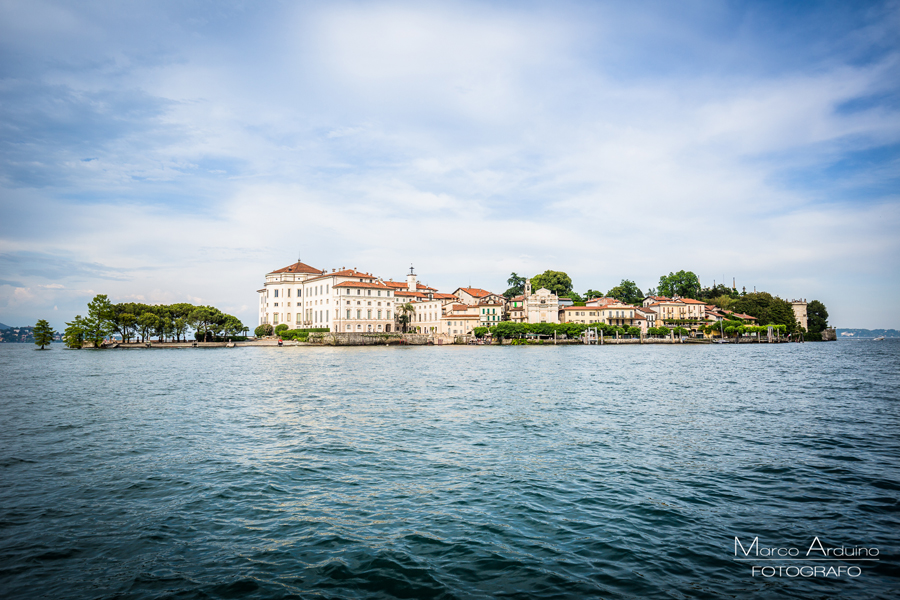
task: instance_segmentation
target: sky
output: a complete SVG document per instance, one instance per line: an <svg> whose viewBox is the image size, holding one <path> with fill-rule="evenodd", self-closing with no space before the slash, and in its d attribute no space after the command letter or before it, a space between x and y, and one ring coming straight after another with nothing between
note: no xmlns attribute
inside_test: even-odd
<svg viewBox="0 0 900 600"><path fill-rule="evenodd" d="M401 280L412 263L420 280L447 293L466 285L503 293L510 272L529 277L549 269L568 272L577 291L606 290L629 278L645 291L673 270L693 270L704 286L725 282L779 296L822 300L838 328L900 328L900 311L890 309L900 291L900 2L225 2L59 2L2 0L0 4L0 322L16 327L44 318L60 330L98 293L117 301L210 303L254 327L264 274L301 260L319 269L349 267Z"/></svg>

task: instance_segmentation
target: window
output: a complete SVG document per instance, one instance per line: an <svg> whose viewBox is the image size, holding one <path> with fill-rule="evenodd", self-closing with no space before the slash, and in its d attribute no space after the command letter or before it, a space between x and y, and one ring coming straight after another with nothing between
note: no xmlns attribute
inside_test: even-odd
<svg viewBox="0 0 900 600"><path fill-rule="evenodd" d="M392 311L388 310L386 312L386 319L390 319L391 317L391 312Z"/></svg>
<svg viewBox="0 0 900 600"><path fill-rule="evenodd" d="M359 289L357 289L357 295L361 295L361 290Z"/></svg>
<svg viewBox="0 0 900 600"><path fill-rule="evenodd" d="M347 309L346 314L346 318L349 319L351 318L351 310L349 309Z"/></svg>
<svg viewBox="0 0 900 600"><path fill-rule="evenodd" d="M377 312L377 318L380 320L382 317L382 312L383 311L379 310Z"/></svg>
<svg viewBox="0 0 900 600"><path fill-rule="evenodd" d="M371 296L372 292L372 290L367 290L367 295Z"/></svg>
<svg viewBox="0 0 900 600"><path fill-rule="evenodd" d="M378 296L381 296L381 290L378 290L377 293Z"/></svg>
<svg viewBox="0 0 900 600"><path fill-rule="evenodd" d="M357 309L357 319L361 319L362 317L362 313L361 309Z"/></svg>
<svg viewBox="0 0 900 600"><path fill-rule="evenodd" d="M290 297L291 295L291 290L289 287L287 290L287 297Z"/></svg>
<svg viewBox="0 0 900 600"><path fill-rule="evenodd" d="M279 291L280 290L276 289L274 291L274 297L278 297L279 293Z"/></svg>
<svg viewBox="0 0 900 600"><path fill-rule="evenodd" d="M372 317L372 311L373 310L369 309L367 311L367 319L371 319Z"/></svg>
<svg viewBox="0 0 900 600"><path fill-rule="evenodd" d="M290 322L291 320L291 313L287 313L287 317L286 318L287 322Z"/></svg>

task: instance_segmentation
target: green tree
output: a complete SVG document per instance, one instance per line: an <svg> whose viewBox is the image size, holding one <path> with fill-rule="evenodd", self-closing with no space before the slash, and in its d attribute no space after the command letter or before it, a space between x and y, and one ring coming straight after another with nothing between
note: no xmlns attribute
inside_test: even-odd
<svg viewBox="0 0 900 600"><path fill-rule="evenodd" d="M255 328L254 332L255 336L259 338L264 337L270 336L273 332L273 328L271 324L265 323Z"/></svg>
<svg viewBox="0 0 900 600"><path fill-rule="evenodd" d="M808 331L813 334L820 333L825 330L828 326L827 320L829 315L824 304L817 300L812 300L807 306Z"/></svg>
<svg viewBox="0 0 900 600"><path fill-rule="evenodd" d="M695 298L700 295L701 288L698 277L692 272L682 270L676 273L671 273L667 276L661 276L659 283L659 294L664 296L671 297L675 295L685 298Z"/></svg>
<svg viewBox="0 0 900 600"><path fill-rule="evenodd" d="M158 337L160 343L164 342L167 334L170 333L173 327L171 315L170 315L169 311L162 307L160 307L158 314L157 312L158 321L154 329Z"/></svg>
<svg viewBox="0 0 900 600"><path fill-rule="evenodd" d="M236 336L244 330L244 326L242 322L236 317L231 315L226 315L224 326L224 332L226 336Z"/></svg>
<svg viewBox="0 0 900 600"><path fill-rule="evenodd" d="M206 340L206 335L217 316L216 313L219 312L211 307L197 307L188 315L188 321L193 329L195 329L195 333L199 335L198 339Z"/></svg>
<svg viewBox="0 0 900 600"><path fill-rule="evenodd" d="M155 314L151 312L145 312L138 318L137 325L138 330L141 336L141 343L147 340L152 332L155 331L159 323L159 317Z"/></svg>
<svg viewBox="0 0 900 600"><path fill-rule="evenodd" d="M79 315L71 322L66 323L67 327L64 332L64 339L67 347L75 349L82 349L85 337L82 317Z"/></svg>
<svg viewBox="0 0 900 600"><path fill-rule="evenodd" d="M34 343L39 346L42 351L46 345L50 345L56 332L49 325L48 321L41 319L36 324L33 329Z"/></svg>
<svg viewBox="0 0 900 600"><path fill-rule="evenodd" d="M514 271L506 282L510 287L502 295L508 299L520 295L524 293L524 286L526 278L518 276Z"/></svg>
<svg viewBox="0 0 900 600"><path fill-rule="evenodd" d="M606 295L609 297L615 298L627 304L641 304L644 297L642 292L632 280L623 279L619 285L608 291Z"/></svg>
<svg viewBox="0 0 900 600"><path fill-rule="evenodd" d="M398 308L399 312L398 321L400 322L403 332L407 332L408 325L411 321L412 317L415 313L415 307L410 303L408 302L403 304Z"/></svg>
<svg viewBox="0 0 900 600"><path fill-rule="evenodd" d="M137 322L137 318L132 312L124 312L117 315L115 323L115 329L121 335L124 342L128 342L132 336Z"/></svg>
<svg viewBox="0 0 900 600"><path fill-rule="evenodd" d="M730 311L736 300L729 295L721 295L711 299L709 302L722 309L729 310Z"/></svg>
<svg viewBox="0 0 900 600"><path fill-rule="evenodd" d="M640 336L641 334L641 328L636 326L631 326L626 329L626 334L632 336Z"/></svg>
<svg viewBox="0 0 900 600"><path fill-rule="evenodd" d="M604 297L603 292L598 291L591 289L589 289L584 293L583 298L587 301L594 298Z"/></svg>
<svg viewBox="0 0 900 600"><path fill-rule="evenodd" d="M756 317L758 323L783 324L792 332L797 331L798 327L792 306L789 302L765 292L752 292L741 296L732 306L733 311Z"/></svg>
<svg viewBox="0 0 900 600"><path fill-rule="evenodd" d="M275 334L280 336L284 331L288 330L288 325L282 323L275 327Z"/></svg>
<svg viewBox="0 0 900 600"><path fill-rule="evenodd" d="M176 341L181 341L181 336L185 335L188 328L187 322L184 318L180 317L174 320L173 325L173 332L176 337Z"/></svg>
<svg viewBox="0 0 900 600"><path fill-rule="evenodd" d="M535 276L531 280L532 290L535 291L541 288L546 288L558 296L567 296L572 290L572 280L565 272L548 270L543 273Z"/></svg>
<svg viewBox="0 0 900 600"><path fill-rule="evenodd" d="M474 327L473 332L476 338L482 338L489 333L489 327Z"/></svg>
<svg viewBox="0 0 900 600"><path fill-rule="evenodd" d="M89 341L93 343L96 348L100 348L103 342L114 330L114 322L115 314L112 306L107 296L102 294L96 296L88 305L88 317L82 320L82 327L85 341Z"/></svg>

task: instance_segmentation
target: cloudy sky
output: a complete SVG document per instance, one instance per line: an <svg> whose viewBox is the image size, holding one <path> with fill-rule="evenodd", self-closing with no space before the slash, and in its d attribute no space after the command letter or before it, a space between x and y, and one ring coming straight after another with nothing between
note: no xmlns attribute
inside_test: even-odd
<svg viewBox="0 0 900 600"><path fill-rule="evenodd" d="M301 259L317 268L354 267L385 277L401 278L413 262L420 279L446 292L465 284L502 292L511 271L530 276L548 269L567 271L579 291L610 288L626 277L645 290L670 271L693 270L705 285L724 280L790 298L821 299L838 327L899 327L900 252L900 5L896 2L545 2L52 2L0 1L0 322L21 326L45 317L60 329L98 292L120 301L209 303L256 325L257 294L265 273Z"/></svg>

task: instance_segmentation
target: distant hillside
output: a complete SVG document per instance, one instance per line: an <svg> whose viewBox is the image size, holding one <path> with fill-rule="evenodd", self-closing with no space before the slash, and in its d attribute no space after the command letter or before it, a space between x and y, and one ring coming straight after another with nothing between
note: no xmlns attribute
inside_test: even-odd
<svg viewBox="0 0 900 600"><path fill-rule="evenodd" d="M34 343L33 330L33 326L26 327L9 327L5 329L0 329L0 343ZM62 341L62 332L57 332L54 336L54 341Z"/></svg>
<svg viewBox="0 0 900 600"><path fill-rule="evenodd" d="M2 323L0 323L0 330L9 329L12 327L6 325Z"/></svg>
<svg viewBox="0 0 900 600"><path fill-rule="evenodd" d="M883 336L886 338L900 338L900 331L893 329L877 329L873 330L865 329L839 329L836 330L839 339L856 338L873 338Z"/></svg>

